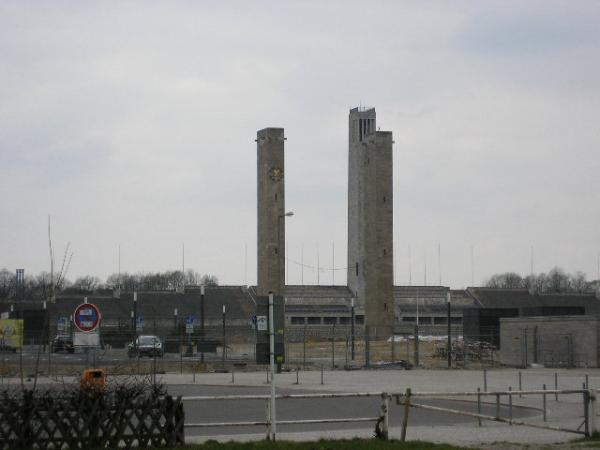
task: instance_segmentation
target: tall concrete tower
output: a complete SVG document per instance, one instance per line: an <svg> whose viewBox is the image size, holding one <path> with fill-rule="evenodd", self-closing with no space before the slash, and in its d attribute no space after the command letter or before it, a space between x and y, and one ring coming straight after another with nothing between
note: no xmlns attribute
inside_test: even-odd
<svg viewBox="0 0 600 450"><path fill-rule="evenodd" d="M393 170L392 133L388 131L376 131L376 113L374 108L353 108L349 114L349 161L348 184L348 286L365 309L365 324L372 336L386 336L393 332L394 315L393 298Z"/></svg>
<svg viewBox="0 0 600 450"><path fill-rule="evenodd" d="M268 295L270 290L275 295L284 295L285 275L285 216L284 163L284 128L266 128L257 132L257 190L258 206L257 271L257 295Z"/></svg>

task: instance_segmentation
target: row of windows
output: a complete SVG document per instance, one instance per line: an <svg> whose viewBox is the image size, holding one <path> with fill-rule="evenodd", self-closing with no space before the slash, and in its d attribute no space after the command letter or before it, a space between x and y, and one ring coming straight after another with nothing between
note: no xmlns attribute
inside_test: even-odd
<svg viewBox="0 0 600 450"><path fill-rule="evenodd" d="M419 324L423 324L430 325L430 324L439 325L447 324L447 317L437 317L419 316ZM402 322L409 323L416 323L416 316L402 316ZM450 324L462 324L462 317L451 317Z"/></svg>
<svg viewBox="0 0 600 450"><path fill-rule="evenodd" d="M344 317L317 317L311 316L307 317L299 316L292 316L290 319L290 324L295 325L351 325L351 317L346 316ZM355 324L364 324L364 315L355 315Z"/></svg>

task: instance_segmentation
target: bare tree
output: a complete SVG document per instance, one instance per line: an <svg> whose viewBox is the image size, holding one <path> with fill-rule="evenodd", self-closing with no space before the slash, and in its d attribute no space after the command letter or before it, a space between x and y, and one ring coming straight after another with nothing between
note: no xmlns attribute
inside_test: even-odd
<svg viewBox="0 0 600 450"><path fill-rule="evenodd" d="M92 292L100 285L101 281L97 276L87 275L77 278L74 283L74 287L81 290L81 291Z"/></svg>
<svg viewBox="0 0 600 450"><path fill-rule="evenodd" d="M208 286L218 286L219 282L218 278L216 276L208 274L206 274L202 276L201 280L201 284Z"/></svg>
<svg viewBox="0 0 600 450"><path fill-rule="evenodd" d="M566 293L569 289L569 277L564 271L564 270L558 267L555 267L549 271L546 277L545 281L544 292L561 293Z"/></svg>
<svg viewBox="0 0 600 450"><path fill-rule="evenodd" d="M14 290L15 280L15 275L13 274L5 268L0 270L0 298L9 298L12 294Z"/></svg>
<svg viewBox="0 0 600 450"><path fill-rule="evenodd" d="M578 270L575 274L569 275L569 288L573 291L579 293L583 293L589 291L589 287L590 283L586 279L586 274Z"/></svg>
<svg viewBox="0 0 600 450"><path fill-rule="evenodd" d="M501 274L494 274L487 282L485 286L495 288L505 288L512 289L521 288L525 287L523 278L518 274L514 272L508 272Z"/></svg>

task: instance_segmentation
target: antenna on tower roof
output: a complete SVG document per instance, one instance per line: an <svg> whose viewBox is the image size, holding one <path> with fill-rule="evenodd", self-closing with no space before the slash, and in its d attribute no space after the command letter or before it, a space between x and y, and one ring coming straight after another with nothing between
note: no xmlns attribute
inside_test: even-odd
<svg viewBox="0 0 600 450"><path fill-rule="evenodd" d="M439 242L438 245L438 268L439 282L439 286L442 286L442 278L441 259L441 246Z"/></svg>

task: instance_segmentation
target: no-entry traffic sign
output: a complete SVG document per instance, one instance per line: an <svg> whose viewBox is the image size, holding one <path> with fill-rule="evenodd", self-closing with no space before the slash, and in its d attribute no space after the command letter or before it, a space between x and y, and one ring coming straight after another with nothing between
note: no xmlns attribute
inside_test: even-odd
<svg viewBox="0 0 600 450"><path fill-rule="evenodd" d="M100 312L97 306L93 304L89 303L84 303L77 306L74 312L73 316L73 320L74 324L80 331L85 332L92 332L99 326L100 322Z"/></svg>

